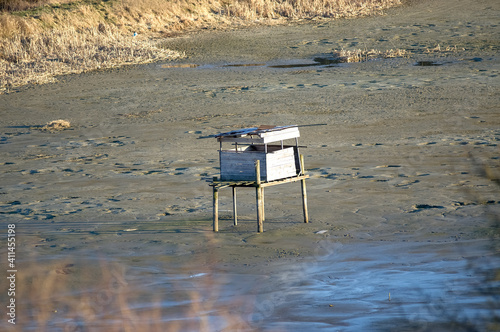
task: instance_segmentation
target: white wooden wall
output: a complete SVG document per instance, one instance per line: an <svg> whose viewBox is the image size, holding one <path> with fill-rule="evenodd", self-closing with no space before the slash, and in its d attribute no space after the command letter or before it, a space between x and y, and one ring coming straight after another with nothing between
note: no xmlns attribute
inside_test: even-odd
<svg viewBox="0 0 500 332"><path fill-rule="evenodd" d="M297 175L294 151L293 146L282 150L279 150L265 154L263 151L249 151L237 152L233 150L225 151L220 152L221 181L237 181L242 180L247 181L251 181L255 180L255 161L260 159L261 171L261 181L270 181L290 177Z"/></svg>

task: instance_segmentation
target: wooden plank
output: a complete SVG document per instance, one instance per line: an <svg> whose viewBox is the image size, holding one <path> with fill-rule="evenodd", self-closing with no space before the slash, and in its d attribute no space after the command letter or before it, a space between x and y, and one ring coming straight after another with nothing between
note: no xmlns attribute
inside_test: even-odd
<svg viewBox="0 0 500 332"><path fill-rule="evenodd" d="M219 181L208 184L213 187L217 187L219 190L228 187L236 186L237 187L255 187L255 181Z"/></svg>
<svg viewBox="0 0 500 332"><path fill-rule="evenodd" d="M213 187L218 187L216 188L221 189L232 186L241 187L255 187L256 185L255 178L254 181L218 181L208 184ZM309 175L299 175L292 177L278 180L267 182L261 182L260 186L265 187L272 186L284 183L294 182L309 178Z"/></svg>
<svg viewBox="0 0 500 332"><path fill-rule="evenodd" d="M262 188L263 187L267 187L281 184L286 183L294 182L309 178L309 176L307 175L302 175L304 176L289 177L291 178L282 179L270 182L261 183Z"/></svg>
<svg viewBox="0 0 500 332"><path fill-rule="evenodd" d="M280 130L259 133L256 135L251 135L244 134L241 136L225 136L217 137L217 142L230 142L246 144L261 144L275 142L283 140L291 139L300 137L300 133L297 127L293 127Z"/></svg>
<svg viewBox="0 0 500 332"><path fill-rule="evenodd" d="M289 127L291 128L286 128L279 130L270 131L264 132L258 134L261 138L272 137L278 137L284 135L288 136L291 135L296 135L291 138L298 137L300 137L300 133L298 127Z"/></svg>
<svg viewBox="0 0 500 332"><path fill-rule="evenodd" d="M297 130L297 132L296 133L292 132L285 133L279 132L280 133L275 135L263 137L263 139L264 143L268 143L280 141L300 137L300 135Z"/></svg>
<svg viewBox="0 0 500 332"><path fill-rule="evenodd" d="M266 153L253 151L242 153L237 153L233 151L221 151L221 162L220 166L221 174L221 180L255 180L255 168L254 164L255 160L259 160L261 164L261 176L264 181L266 178Z"/></svg>
<svg viewBox="0 0 500 332"><path fill-rule="evenodd" d="M220 152L222 156L222 157L231 158L240 158L244 159L259 158L259 156L265 157L265 153L262 151L251 151L237 152L233 150L224 150Z"/></svg>
<svg viewBox="0 0 500 332"><path fill-rule="evenodd" d="M254 167L254 160L259 159L261 162L261 179L264 181L271 181L296 175L297 171L296 163L294 153L295 147L289 147L282 150L277 150L267 154L257 151L250 151L242 153L238 153L233 150L227 151L221 151L221 180L251 180L255 178Z"/></svg>
<svg viewBox="0 0 500 332"><path fill-rule="evenodd" d="M266 156L267 155L263 152L254 151L242 152L241 153L233 151L222 151L221 154L221 158L223 162L252 162L257 159L261 160L261 161L265 160Z"/></svg>
<svg viewBox="0 0 500 332"><path fill-rule="evenodd" d="M233 172L235 173L222 173L221 178L224 180L232 181L237 180L250 180L253 178L255 178L255 175L252 176L252 174L244 173L237 173ZM266 179L261 179L264 181L266 181Z"/></svg>
<svg viewBox="0 0 500 332"><path fill-rule="evenodd" d="M275 168L275 169L267 175L267 181L273 181L289 177L293 176L295 172L295 170L291 169L283 169Z"/></svg>
<svg viewBox="0 0 500 332"><path fill-rule="evenodd" d="M270 152L267 156L266 171L267 169L266 180L271 181L296 175L296 169L294 155L294 149L291 147L271 153Z"/></svg>
<svg viewBox="0 0 500 332"><path fill-rule="evenodd" d="M253 173L253 166L251 171L249 165L253 165L253 164L255 160L260 160L262 164L262 168L265 169L266 159L265 157L260 158L256 156L255 158L241 158L237 157L230 159L226 158L221 161L222 162L221 166L221 170L226 171L231 171L235 168L240 169L246 169L249 173Z"/></svg>
<svg viewBox="0 0 500 332"><path fill-rule="evenodd" d="M271 173L270 171L267 177L267 181L274 181L285 178L295 175L295 169L283 168L284 169L275 168Z"/></svg>
<svg viewBox="0 0 500 332"><path fill-rule="evenodd" d="M264 144L264 139L262 138L251 138L247 136L243 137L221 137L217 138L218 142L240 143L243 144Z"/></svg>
<svg viewBox="0 0 500 332"><path fill-rule="evenodd" d="M255 131L259 129L258 127L252 127L250 128L245 128L239 129L224 133L221 133L214 136L216 137L235 136L247 135L247 134Z"/></svg>

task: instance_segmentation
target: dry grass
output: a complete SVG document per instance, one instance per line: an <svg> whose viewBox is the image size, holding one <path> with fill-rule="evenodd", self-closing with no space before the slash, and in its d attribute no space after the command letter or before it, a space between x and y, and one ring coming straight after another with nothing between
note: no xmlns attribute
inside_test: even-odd
<svg viewBox="0 0 500 332"><path fill-rule="evenodd" d="M261 0L118 0L104 1L92 0L73 1L67 0L2 0L0 8L29 8L33 5L39 6L25 11L12 12L6 11L0 13L0 93L22 85L54 82L56 76L87 71L175 58L183 54L158 47L157 40L182 31L204 28L246 24L275 24L285 21L318 17L336 18L353 17L376 14L387 8L401 4L402 0L285 0L281 1Z"/></svg>
<svg viewBox="0 0 500 332"><path fill-rule="evenodd" d="M67 129L71 127L71 125L69 121L60 119L58 120L56 120L48 122L48 123L41 128L42 130L47 131L58 131Z"/></svg>
<svg viewBox="0 0 500 332"><path fill-rule="evenodd" d="M365 61L376 58L388 58L405 57L409 56L410 52L405 50L401 49L382 51L373 49L369 50L363 50L359 49L355 50L345 50L343 49L339 51L337 49L333 52L336 57L340 62L344 62L348 63L353 62L360 62Z"/></svg>
<svg viewBox="0 0 500 332"><path fill-rule="evenodd" d="M334 1L330 0L287 0L283 1L261 0L240 0L238 1L231 1L223 7L223 11L229 15L249 19L270 18L274 19L283 17L299 19L315 17L340 18L372 15L378 13L386 8L401 4L400 0L338 0Z"/></svg>
<svg viewBox="0 0 500 332"><path fill-rule="evenodd" d="M450 46L442 47L438 44L436 47L432 48L427 48L425 49L425 53L434 53L439 52L437 53L450 52L456 52L466 50L463 48L457 48L457 46Z"/></svg>
<svg viewBox="0 0 500 332"><path fill-rule="evenodd" d="M8 42L0 41L0 47L3 51L0 63L0 73L4 74L0 88L6 89L27 84L40 84L56 81L54 76L82 72L104 68L111 68L131 64L145 63L157 60L172 59L180 56L179 53L158 47L154 41L137 39L109 29L103 33L96 29L87 29L78 31L72 27L64 30L50 32L46 31L25 37L17 36L10 38Z"/></svg>
<svg viewBox="0 0 500 332"><path fill-rule="evenodd" d="M0 0L0 10L7 11L16 11L25 10L38 7L49 4L61 4L74 2L74 0Z"/></svg>

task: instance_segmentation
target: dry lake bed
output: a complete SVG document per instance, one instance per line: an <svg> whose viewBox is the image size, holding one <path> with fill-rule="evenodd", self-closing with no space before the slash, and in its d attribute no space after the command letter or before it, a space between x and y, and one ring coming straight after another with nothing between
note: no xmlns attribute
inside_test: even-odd
<svg viewBox="0 0 500 332"><path fill-rule="evenodd" d="M167 40L165 46L187 53L183 60L63 77L55 84L26 87L0 96L0 206L2 262L8 263L8 225L15 230L15 259L3 271L15 270L15 295L9 295L10 280L2 277L0 297L5 313L0 324L4 330L42 331L151 330L188 331L422 331L499 330L499 260L500 56L500 2L493 0L421 0L387 12L385 16L346 20L315 20L289 25L191 33ZM221 219L217 235L212 232L212 192L206 181L218 175L218 143L209 135L262 124L283 125L309 125L300 128L307 172L310 224L303 224L299 184L290 184L267 189L264 233L257 234L254 192L241 190L239 198L239 225L232 226L230 192L221 191ZM333 51L344 49L408 50L406 57L372 59L358 63L335 63ZM71 121L70 129L54 132L40 130L45 123L58 119ZM15 299L16 326L8 322L10 299Z"/></svg>

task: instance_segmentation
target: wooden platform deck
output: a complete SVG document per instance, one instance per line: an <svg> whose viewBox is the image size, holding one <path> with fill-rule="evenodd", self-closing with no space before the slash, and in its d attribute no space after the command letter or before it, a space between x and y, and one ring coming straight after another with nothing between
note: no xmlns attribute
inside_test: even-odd
<svg viewBox="0 0 500 332"><path fill-rule="evenodd" d="M222 181L215 179L208 185L220 189L231 187L255 187L259 186L256 181ZM260 184L261 187L267 187L281 184L286 183L294 182L309 178L309 175L299 175L297 176L291 177L283 179L266 182L261 182Z"/></svg>
<svg viewBox="0 0 500 332"><path fill-rule="evenodd" d="M215 178L212 181L209 185L213 187L213 231L218 233L218 223L219 215L218 210L219 192L220 190L228 187L232 188L233 202L233 219L234 225L237 225L237 193L236 188L240 187L245 188L256 188L256 199L258 232L263 232L263 223L265 219L264 206L264 188L277 185L299 181L301 182L302 196L302 204L305 224L309 222L307 202L306 184L305 181L310 176L303 174L299 174L295 176L272 181L268 181L264 182L260 180L260 161L256 159L255 168L256 177L255 181L222 181ZM303 171L303 157L301 154L300 161L302 166L301 168Z"/></svg>

